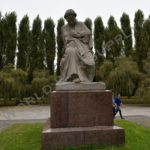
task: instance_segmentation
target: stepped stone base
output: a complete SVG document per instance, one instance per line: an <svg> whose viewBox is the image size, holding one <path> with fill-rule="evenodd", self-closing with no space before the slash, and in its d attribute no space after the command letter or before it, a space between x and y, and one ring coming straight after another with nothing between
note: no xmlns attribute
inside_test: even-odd
<svg viewBox="0 0 150 150"><path fill-rule="evenodd" d="M51 122L48 120L46 125L43 131L42 144L42 149L45 150L53 150L62 148L68 146L72 146L91 145L93 144L98 145L117 145L124 144L125 142L124 131L125 130L121 128L116 126L102 126L84 127L80 127L62 128L50 128L49 122Z"/></svg>
<svg viewBox="0 0 150 150"><path fill-rule="evenodd" d="M69 84L62 86L63 85L57 86L60 90L53 91L51 94L51 119L48 120L42 134L42 150L50 150L59 149L64 147L73 146L77 147L83 145L89 145L93 144L98 145L117 145L124 144L125 140L124 129L120 128L121 127L114 126L113 119L112 96L112 92L107 90L103 90L99 87L97 83L86 84L77 84L72 84L72 89ZM70 88L73 90L63 90L68 89Z"/></svg>

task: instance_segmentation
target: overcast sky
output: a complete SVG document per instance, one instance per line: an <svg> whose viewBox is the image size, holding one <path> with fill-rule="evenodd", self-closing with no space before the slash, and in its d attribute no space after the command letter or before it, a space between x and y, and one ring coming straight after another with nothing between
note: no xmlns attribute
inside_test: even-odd
<svg viewBox="0 0 150 150"><path fill-rule="evenodd" d="M28 15L30 19L30 24L31 24L34 18L39 14L41 19L44 20L50 17L54 20L55 23L57 23L57 20L64 15L65 11L70 8L75 10L76 11L78 20L83 21L88 17L94 20L97 16L101 16L105 25L107 24L108 19L110 15L114 16L119 26L120 26L120 18L123 12L126 12L130 16L132 27L133 25L133 21L135 12L139 9L141 9L144 13L146 19L149 16L150 12L150 1L148 0L0 0L0 11L1 11L3 15L7 12L16 11L18 19L18 23L26 13Z"/></svg>

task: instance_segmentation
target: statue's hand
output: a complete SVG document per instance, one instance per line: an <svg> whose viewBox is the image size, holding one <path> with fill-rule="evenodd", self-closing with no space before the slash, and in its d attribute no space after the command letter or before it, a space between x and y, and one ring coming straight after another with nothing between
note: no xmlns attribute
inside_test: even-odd
<svg viewBox="0 0 150 150"><path fill-rule="evenodd" d="M72 31L71 34L72 37L77 38L82 38L84 36L82 34L74 31Z"/></svg>

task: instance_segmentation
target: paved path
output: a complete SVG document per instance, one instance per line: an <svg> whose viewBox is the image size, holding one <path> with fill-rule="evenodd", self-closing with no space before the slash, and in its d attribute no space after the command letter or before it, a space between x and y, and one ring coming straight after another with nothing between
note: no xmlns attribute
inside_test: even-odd
<svg viewBox="0 0 150 150"><path fill-rule="evenodd" d="M16 106L14 107L0 107L0 131L1 131L9 126L13 124L20 123L35 123L39 122L43 123L47 120L46 119L50 117L50 110L49 106ZM126 119L137 123L146 127L150 127L150 107L131 106L125 105L122 108L122 113L125 118ZM117 119L119 118L119 114L117 114Z"/></svg>
<svg viewBox="0 0 150 150"><path fill-rule="evenodd" d="M0 120L21 120L38 119L47 119L50 115L50 107L48 106L16 106L14 107L0 107ZM126 105L125 104L122 108L122 112L123 116L145 116L150 117L150 107L131 106ZM118 117L118 114L117 115Z"/></svg>
<svg viewBox="0 0 150 150"><path fill-rule="evenodd" d="M17 106L13 107L0 107L0 120L22 120L37 119L45 119L49 117L50 115L50 107L48 106Z"/></svg>

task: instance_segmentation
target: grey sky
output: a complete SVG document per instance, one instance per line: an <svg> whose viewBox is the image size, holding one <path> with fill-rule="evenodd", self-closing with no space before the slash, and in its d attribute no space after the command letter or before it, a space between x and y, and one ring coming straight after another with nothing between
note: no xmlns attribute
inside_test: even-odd
<svg viewBox="0 0 150 150"><path fill-rule="evenodd" d="M64 12L68 9L72 8L76 11L78 16L77 15L78 20L83 21L84 21L85 18L90 17L93 21L97 16L101 16L106 26L108 19L110 15L114 16L119 26L120 26L120 22L119 21L121 16L123 12L125 12L130 15L132 25L133 27L133 21L135 12L139 9L143 10L146 19L149 16L150 12L150 1L148 0L41 0L0 0L0 11L1 11L3 15L7 12L16 11L16 12L18 16L18 22L20 21L22 17L27 13L30 18L31 24L34 18L39 14L42 20L47 19L45 18L51 17L57 24L57 20L64 15Z"/></svg>

